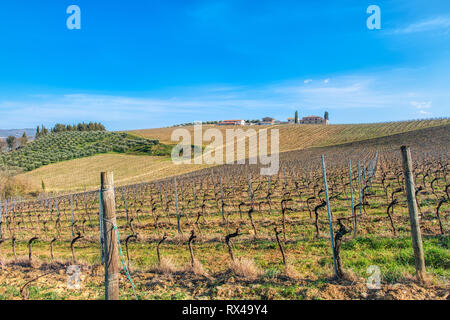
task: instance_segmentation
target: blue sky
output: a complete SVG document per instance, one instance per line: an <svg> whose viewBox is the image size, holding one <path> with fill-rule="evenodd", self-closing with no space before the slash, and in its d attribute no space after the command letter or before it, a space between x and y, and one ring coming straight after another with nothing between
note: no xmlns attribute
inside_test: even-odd
<svg viewBox="0 0 450 320"><path fill-rule="evenodd" d="M199 120L254 119L270 116L283 120L293 115L296 109L303 116L329 111L331 123L358 123L449 116L450 79L450 1L441 0L351 1L233 1L139 1L46 0L34 1L14 0L0 4L0 128L33 127L41 123L50 126L57 122L102 121L112 130L158 127ZM73 3L81 8L81 30L68 30L66 26L66 8ZM368 30L366 8L373 3L381 8L381 30Z"/></svg>

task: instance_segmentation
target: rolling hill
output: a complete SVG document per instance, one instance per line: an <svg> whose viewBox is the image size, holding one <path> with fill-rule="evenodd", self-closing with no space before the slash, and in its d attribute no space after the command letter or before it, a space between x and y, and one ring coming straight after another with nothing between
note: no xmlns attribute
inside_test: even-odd
<svg viewBox="0 0 450 320"><path fill-rule="evenodd" d="M279 129L280 145L280 152L303 149L310 147L335 145L375 138L406 132L432 127L450 124L450 119L437 119L435 120L416 120L395 122L360 124L324 125L296 125L250 126L240 127L245 130L252 129L256 131L264 129ZM177 144L171 140L171 133L178 127L171 127L169 128L162 128L130 131L133 133L140 136L151 139L157 139L163 143L168 144ZM225 129L235 129L235 126L226 126L204 125L203 131L209 128L215 128L220 130L225 134ZM181 127L188 130L193 137L194 126Z"/></svg>
<svg viewBox="0 0 450 320"><path fill-rule="evenodd" d="M117 184L131 184L185 174L213 166L211 165L176 165L170 161L170 157L166 156L160 157L126 154L108 154L99 155L50 164L20 175L21 178L29 179L38 189L42 180L50 191L79 190L86 188L98 188L99 172L103 170L111 170L115 172L115 179ZM397 142L405 138L401 133L407 133L408 142L416 135L427 135L431 141L444 132L448 132L449 119L436 120L408 121L402 122L370 124L316 126L312 125L297 126L289 125L276 126L280 131L280 152L310 149L314 147L323 147L340 145L363 144L373 141L381 141L386 144L392 139ZM169 144L171 132L177 128L163 128L132 131L133 136L141 135L142 137L160 140ZM431 130L434 128L445 128L445 130ZM250 127L259 130L261 126ZM219 127L221 131L227 129L226 127ZM194 130L191 126L188 130Z"/></svg>
<svg viewBox="0 0 450 320"><path fill-rule="evenodd" d="M94 131L88 132L73 131L69 132L53 133L44 136L15 151L1 154L0 157L0 167L6 168L19 169L26 171L30 171L49 164L111 152L134 154L159 155L166 155L170 154L170 147L161 144L156 140L151 140L126 133L118 133L102 131Z"/></svg>
<svg viewBox="0 0 450 320"><path fill-rule="evenodd" d="M47 191L53 191L58 192L70 190L71 191L81 191L85 186L88 190L98 187L100 174L101 171L109 170L114 172L115 185L124 185L160 179L170 176L174 176L205 168L205 165L174 165L168 157L149 156L122 154L102 154L90 157L78 159L57 163L42 167L33 171L18 175L18 178L25 179L31 183L35 189L39 189L42 181L44 181Z"/></svg>

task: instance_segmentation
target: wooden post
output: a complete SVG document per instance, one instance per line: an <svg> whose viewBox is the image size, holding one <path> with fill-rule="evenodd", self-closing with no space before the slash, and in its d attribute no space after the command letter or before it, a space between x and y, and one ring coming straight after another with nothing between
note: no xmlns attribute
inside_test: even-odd
<svg viewBox="0 0 450 320"><path fill-rule="evenodd" d="M118 244L118 236L116 230L115 199L114 191L113 172L101 172L101 201L103 217L104 243L105 286L105 300L119 300L119 267Z"/></svg>
<svg viewBox="0 0 450 320"><path fill-rule="evenodd" d="M104 246L104 229L103 231L104 225L104 218L102 202L102 191L100 188L99 193L99 225L100 237L101 257L101 263L103 266L104 262L104 251L105 253Z"/></svg>
<svg viewBox="0 0 450 320"><path fill-rule="evenodd" d="M417 275L418 280L422 282L424 281L425 273L426 272L425 267L424 254L421 234L418 215L418 210L415 195L415 185L413 177L412 166L412 162L411 157L410 148L406 146L402 146L401 150L403 162L403 170L404 174L406 191L408 206L409 215L411 227L412 243L414 252L415 260L415 264Z"/></svg>

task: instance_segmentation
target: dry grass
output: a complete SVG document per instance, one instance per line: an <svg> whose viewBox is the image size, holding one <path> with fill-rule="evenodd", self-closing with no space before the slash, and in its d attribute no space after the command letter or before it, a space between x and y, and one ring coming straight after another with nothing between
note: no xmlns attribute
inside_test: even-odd
<svg viewBox="0 0 450 320"><path fill-rule="evenodd" d="M256 280L258 277L262 275L262 271L256 265L254 261L254 260L243 257L239 257L241 258L236 258L235 260L230 262L230 268L232 272L239 276L249 280Z"/></svg>
<svg viewBox="0 0 450 320"><path fill-rule="evenodd" d="M193 266L189 264L185 269L186 272L191 272L195 274L196 275L204 276L208 276L208 274L202 263L196 259L194 259L194 264Z"/></svg>
<svg viewBox="0 0 450 320"><path fill-rule="evenodd" d="M101 171L109 170L114 172L115 185L120 185L143 182L176 175L193 171L206 167L202 165L174 165L170 159L161 157L115 154L104 154L96 156L57 163L42 167L38 169L19 175L17 179L26 179L36 188L40 187L42 181L44 181L47 191L83 190L85 185L87 189L92 189L98 187L100 174Z"/></svg>
<svg viewBox="0 0 450 320"><path fill-rule="evenodd" d="M41 264L40 269L44 271L57 271L62 269L66 269L68 266L73 265L73 262L68 260L62 260L56 259L54 260L49 262L45 262ZM86 268L89 266L85 263L81 263L77 262L76 265Z"/></svg>
<svg viewBox="0 0 450 320"><path fill-rule="evenodd" d="M21 176L13 176L11 173L2 171L0 174L0 194L4 195L7 198L21 196L37 196L39 188L34 184L32 180L27 177Z"/></svg>
<svg viewBox="0 0 450 320"><path fill-rule="evenodd" d="M287 263L285 267L284 268L284 272L286 276L292 279L300 279L301 275L300 274L295 268L294 266L288 263Z"/></svg>
<svg viewBox="0 0 450 320"><path fill-rule="evenodd" d="M364 278L361 277L357 275L354 271L350 269L346 269L345 271L344 269L344 280L345 280L349 281L353 283L364 282Z"/></svg>
<svg viewBox="0 0 450 320"><path fill-rule="evenodd" d="M32 268L40 268L42 265L42 261L36 258L37 259L32 259L31 264L30 262L28 258L29 257L18 257L16 258L10 258L2 260L2 264L6 266L16 266Z"/></svg>
<svg viewBox="0 0 450 320"><path fill-rule="evenodd" d="M161 274L173 274L177 272L178 270L178 268L172 258L168 257L161 257L161 263L157 264L154 268L154 271Z"/></svg>
<svg viewBox="0 0 450 320"><path fill-rule="evenodd" d="M177 244L179 245L183 245L188 241L189 237L189 234L185 233L178 233L173 237L173 241Z"/></svg>
<svg viewBox="0 0 450 320"><path fill-rule="evenodd" d="M15 258L6 258L0 259L0 265L12 267L19 267L37 269L44 271L55 271L65 269L69 266L74 264L71 260L67 260L55 259L51 261L37 257L32 257L31 265L28 256L19 256ZM75 264L82 267L84 270L89 268L94 266L84 261L77 261Z"/></svg>

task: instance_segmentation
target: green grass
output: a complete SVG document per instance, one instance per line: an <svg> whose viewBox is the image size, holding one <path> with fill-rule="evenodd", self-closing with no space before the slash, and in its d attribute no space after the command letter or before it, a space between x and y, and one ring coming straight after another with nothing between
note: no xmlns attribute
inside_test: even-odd
<svg viewBox="0 0 450 320"><path fill-rule="evenodd" d="M288 261L302 274L302 278L313 275L315 279L300 283L279 281L284 271L278 250L269 248L269 241L261 241L253 244L237 243L234 248L236 257L244 256L253 258L257 266L263 270L262 276L256 281L248 283L237 283L237 287L233 287L227 277L218 276L220 270L210 270L211 262L219 257L226 257L227 253L224 246L217 248L217 244L195 243L195 254L214 278L209 282L193 282L195 287L211 298L221 298L225 291L231 292L227 299L286 299L290 300L319 299L315 294L327 287L332 273L332 260L329 240L321 239L316 241L293 243L286 246ZM385 284L401 282L415 273L414 262L410 237L384 238L362 237L346 241L341 247L341 257L345 273L351 271L361 278L368 279L367 268L372 265L377 265L381 271L381 281ZM146 284L154 277L146 278L135 274L141 274L157 263L153 244L130 243L134 280L138 297L143 299L164 300L180 300L192 298L191 288L185 286L186 282L171 281L154 291ZM103 289L101 281L93 283L88 273L87 278L82 282L83 290L56 290L57 282L43 283L34 283L29 286L29 299L57 300L76 299L85 297L86 290L90 292L90 296L103 300ZM440 281L446 281L450 275L448 244L448 239L438 236L424 237L424 245L427 273ZM163 256L172 256L178 266L189 265L189 256L186 245L165 244L162 250ZM100 258L97 253L98 249L95 244L85 244L76 248L78 260L97 264ZM0 299L20 298L19 287L3 283L0 286ZM121 282L121 300L132 300L136 298L124 276ZM38 242L32 249L37 252L48 251L48 246ZM18 252L23 256L26 251L26 243L18 243ZM239 297L233 291L240 287L244 295ZM292 252L301 248L301 256L295 256ZM69 259L68 251L64 258ZM61 248L57 247L57 252L61 252ZM221 268L227 268L225 263Z"/></svg>
<svg viewBox="0 0 450 320"><path fill-rule="evenodd" d="M407 237L394 238L364 237L349 241L343 244L341 253L344 267L352 269L359 275L363 277L367 277L366 270L371 265L378 265L382 274L382 280L388 283L397 282L406 275L415 275L415 266L411 238ZM449 241L448 237L440 236L424 237L423 242L427 272L435 276L446 278L450 277L450 260Z"/></svg>

